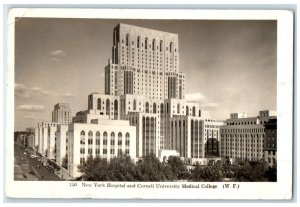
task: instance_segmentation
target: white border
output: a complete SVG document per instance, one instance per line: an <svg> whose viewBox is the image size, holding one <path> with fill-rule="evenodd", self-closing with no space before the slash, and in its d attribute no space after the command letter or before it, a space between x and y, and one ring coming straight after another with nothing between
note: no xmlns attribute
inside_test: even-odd
<svg viewBox="0 0 300 207"><path fill-rule="evenodd" d="M6 196L18 198L130 198L173 199L290 199L292 195L292 125L293 77L293 15L290 11L259 10L261 11L247 10L160 10L96 9L10 9L7 25L7 44L8 48L7 59L7 97L6 102L7 106L6 151ZM208 182L211 184L217 184L219 188L214 190L208 189L136 189L84 188L80 187L74 188L70 188L68 182L14 181L13 170L14 170L13 159L14 104L14 17L32 17L65 18L85 18L120 19L124 18L131 19L201 19L212 20L216 19L223 20L277 20L277 35L278 39L277 46L277 103L278 125L278 140L277 144L278 148L278 183L240 183L240 189L222 190L222 183ZM81 181L77 183L81 186Z"/></svg>

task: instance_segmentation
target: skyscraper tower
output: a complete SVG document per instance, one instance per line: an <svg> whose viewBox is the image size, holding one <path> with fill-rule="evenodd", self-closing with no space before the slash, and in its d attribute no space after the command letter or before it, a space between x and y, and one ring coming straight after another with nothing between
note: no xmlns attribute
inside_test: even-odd
<svg viewBox="0 0 300 207"><path fill-rule="evenodd" d="M125 24L118 24L113 31L113 38L112 57L105 69L105 94L110 95L123 95L127 94L142 95L146 98L161 100L169 98L185 99L185 74L179 71L179 53L178 36L179 35Z"/></svg>

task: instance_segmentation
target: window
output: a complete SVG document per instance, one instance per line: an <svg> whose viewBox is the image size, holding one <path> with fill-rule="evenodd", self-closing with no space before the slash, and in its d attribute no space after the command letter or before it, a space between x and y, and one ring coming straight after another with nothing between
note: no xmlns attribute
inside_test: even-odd
<svg viewBox="0 0 300 207"><path fill-rule="evenodd" d="M140 36L138 36L137 39L137 48L141 47L140 46Z"/></svg>
<svg viewBox="0 0 300 207"><path fill-rule="evenodd" d="M103 135L103 145L107 145L107 132L104 132Z"/></svg>
<svg viewBox="0 0 300 207"><path fill-rule="evenodd" d="M126 37L126 46L130 45L129 44L129 34L127 34Z"/></svg>
<svg viewBox="0 0 300 207"><path fill-rule="evenodd" d="M113 131L111 134L110 140L111 138L110 143L110 145L113 145L114 147L115 143L115 134Z"/></svg>
<svg viewBox="0 0 300 207"><path fill-rule="evenodd" d="M122 147L122 134L120 131L118 134L118 146L121 147Z"/></svg>
<svg viewBox="0 0 300 207"><path fill-rule="evenodd" d="M129 133L126 133L125 138L125 143L126 147L129 147L130 143L130 137Z"/></svg>
<svg viewBox="0 0 300 207"><path fill-rule="evenodd" d="M145 38L145 49L147 49L148 42L148 38Z"/></svg>
<svg viewBox="0 0 300 207"><path fill-rule="evenodd" d="M85 132L83 131L81 131L80 138L80 144L83 144L84 146L85 142Z"/></svg>
<svg viewBox="0 0 300 207"><path fill-rule="evenodd" d="M100 153L100 133L98 130L96 133L96 145L95 154L99 155Z"/></svg>
<svg viewBox="0 0 300 207"><path fill-rule="evenodd" d="M92 145L93 143L93 133L90 131L89 130L88 137L88 145Z"/></svg>
<svg viewBox="0 0 300 207"><path fill-rule="evenodd" d="M146 113L149 113L149 104L150 103L146 102Z"/></svg>
<svg viewBox="0 0 300 207"><path fill-rule="evenodd" d="M101 100L102 99L98 98L97 103L97 109L100 110L101 110Z"/></svg>
<svg viewBox="0 0 300 207"><path fill-rule="evenodd" d="M156 107L156 103L154 103L153 106L153 113L157 113L156 110L157 112Z"/></svg>
<svg viewBox="0 0 300 207"><path fill-rule="evenodd" d="M155 39L153 39L152 44L152 49L154 52L155 46Z"/></svg>
<svg viewBox="0 0 300 207"><path fill-rule="evenodd" d="M136 100L134 98L133 105L133 110L136 110Z"/></svg>

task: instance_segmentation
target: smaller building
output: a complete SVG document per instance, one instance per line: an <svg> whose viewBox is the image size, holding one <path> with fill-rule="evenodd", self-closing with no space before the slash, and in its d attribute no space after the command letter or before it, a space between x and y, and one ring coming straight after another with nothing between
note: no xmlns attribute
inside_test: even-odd
<svg viewBox="0 0 300 207"><path fill-rule="evenodd" d="M265 130L265 134L264 147L263 152L264 150L264 158L266 162L267 162L269 166L272 166L277 164L277 119L270 119L269 121L264 124Z"/></svg>
<svg viewBox="0 0 300 207"><path fill-rule="evenodd" d="M66 151L68 159L68 173L70 177L78 177L82 174L78 170L78 166L84 163L88 156L92 156L94 157L99 156L108 160L109 161L114 157L123 154L129 155L132 159L136 159L136 126L129 126L129 121L123 120L107 120L103 119L97 124L85 123L87 124L77 123L73 123L69 124L68 129L66 140L67 146Z"/></svg>
<svg viewBox="0 0 300 207"><path fill-rule="evenodd" d="M276 112L267 110L259 111L259 116L255 117L247 117L247 115L243 113L234 113L230 115L230 119L226 119L225 123L221 128L221 156L229 158L246 160L253 161L258 161L264 157L264 143L266 134L265 133L265 125L268 121L272 119L276 119Z"/></svg>

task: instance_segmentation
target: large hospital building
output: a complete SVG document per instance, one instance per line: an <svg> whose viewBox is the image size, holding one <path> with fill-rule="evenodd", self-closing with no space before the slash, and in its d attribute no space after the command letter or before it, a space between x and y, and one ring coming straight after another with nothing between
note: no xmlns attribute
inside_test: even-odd
<svg viewBox="0 0 300 207"><path fill-rule="evenodd" d="M112 56L109 60L105 70L105 94L93 93L88 96L88 109L79 112L70 120L70 111L67 104L59 104L55 106L53 113L53 123L45 123L39 124L36 130L38 149L42 155L48 149L47 156L61 165L63 157L68 156L68 171L71 177L80 176L76 168L90 155L97 155L109 159L120 154L129 154L133 159L140 158L146 155L152 153L158 156L178 155L188 163L192 164L196 162L203 164L207 163L206 158L231 153L227 146L221 144L220 126L224 123L210 118L209 113L201 110L199 103L187 102L186 98L186 75L179 71L180 66L179 57L180 57L178 35L171 33L124 24L119 24L113 29Z"/></svg>

